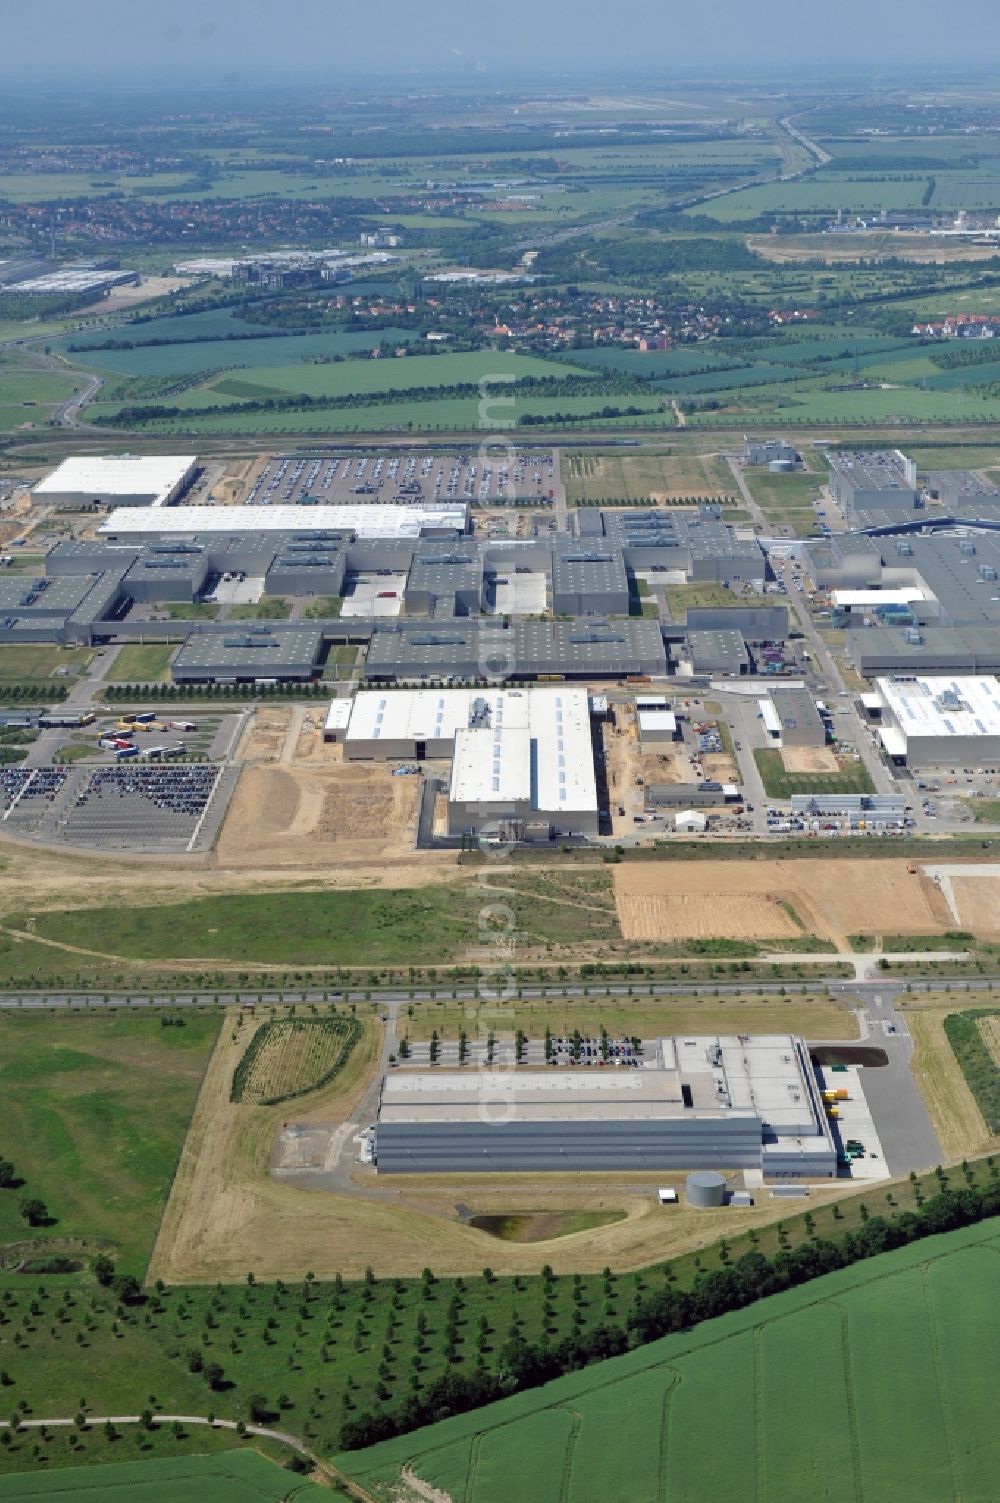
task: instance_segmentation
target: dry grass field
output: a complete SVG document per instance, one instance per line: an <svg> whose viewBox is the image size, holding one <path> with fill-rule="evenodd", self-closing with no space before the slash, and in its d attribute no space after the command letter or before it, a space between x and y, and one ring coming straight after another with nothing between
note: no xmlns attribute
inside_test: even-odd
<svg viewBox="0 0 1000 1503"><path fill-rule="evenodd" d="M975 1099L966 1081L944 1029L944 1019L955 1010L955 1001L930 994L917 1000L908 998L902 1004L908 1029L914 1042L914 1052L911 1066L936 1132L945 1160L954 1161L988 1151L997 1142L991 1136Z"/></svg>
<svg viewBox="0 0 1000 1503"><path fill-rule="evenodd" d="M654 895L618 895L618 914L624 938L639 941L669 942L677 940L722 938L747 940L796 938L801 932L775 896L753 892L733 891L722 895L711 893L677 893Z"/></svg>
<svg viewBox="0 0 1000 1503"><path fill-rule="evenodd" d="M781 756L786 771L792 773L837 773L840 767L833 751L826 748L803 748L787 747L782 749Z"/></svg>
<svg viewBox="0 0 1000 1503"><path fill-rule="evenodd" d="M1000 935L1000 878L984 876L958 876L951 879L951 884L961 922L961 927L984 937L995 937Z"/></svg>
<svg viewBox="0 0 1000 1503"><path fill-rule="evenodd" d="M629 935L637 898L667 899L661 913L676 915L678 939L686 935L685 921L718 925L711 932L737 936L755 933L752 925L787 918L775 900L789 902L807 931L847 949L850 934L935 934L954 929L954 920L942 895L933 882L919 874L911 876L903 859L812 860L743 862L681 861L621 864L614 869L615 890L623 932ZM712 913L724 914L733 927L722 927ZM765 928L762 935L788 933L785 929ZM668 927L659 937L672 937Z"/></svg>

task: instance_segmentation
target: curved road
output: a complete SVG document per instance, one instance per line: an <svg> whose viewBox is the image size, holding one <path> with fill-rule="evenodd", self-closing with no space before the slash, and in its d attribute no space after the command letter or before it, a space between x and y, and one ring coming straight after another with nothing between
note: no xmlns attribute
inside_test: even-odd
<svg viewBox="0 0 1000 1503"><path fill-rule="evenodd" d="M247 1434L274 1441L289 1448L316 1467L330 1481L334 1481L362 1503L378 1503L369 1493L339 1470L313 1453L301 1440L289 1433L248 1423L244 1428ZM152 1424L158 1426L176 1423L188 1426L209 1426L213 1428L236 1431L238 1422L203 1416L161 1413L153 1415ZM64 1416L53 1418L25 1418L18 1421L18 1430L36 1430L44 1428L73 1428L76 1424L76 1419ZM87 1427L92 1427L109 1423L116 1425L137 1425L142 1423L142 1415L88 1415L86 1417ZM10 1429L9 1420L0 1420L0 1428Z"/></svg>

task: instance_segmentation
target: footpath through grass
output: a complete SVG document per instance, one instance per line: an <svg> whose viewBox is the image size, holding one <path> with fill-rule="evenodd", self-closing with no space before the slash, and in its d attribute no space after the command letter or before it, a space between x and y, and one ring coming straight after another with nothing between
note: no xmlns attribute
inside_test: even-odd
<svg viewBox="0 0 1000 1503"><path fill-rule="evenodd" d="M994 1401L1000 1376L1000 1315L995 1296L1000 1227L993 1221L914 1244L846 1269L539 1388L338 1460L346 1472L374 1491L389 1494L407 1465L426 1483L468 1503L496 1503L517 1497L523 1503L649 1503L660 1498L738 1502L799 1503L807 1497L850 1503L860 1497L938 1503L947 1498L982 1503L995 1500L1000 1451Z"/></svg>

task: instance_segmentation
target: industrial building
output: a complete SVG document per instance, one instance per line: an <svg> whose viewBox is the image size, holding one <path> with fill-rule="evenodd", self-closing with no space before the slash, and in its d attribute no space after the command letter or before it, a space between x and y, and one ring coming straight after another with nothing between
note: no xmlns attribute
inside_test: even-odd
<svg viewBox="0 0 1000 1503"><path fill-rule="evenodd" d="M744 437L744 462L749 466L770 466L779 471L790 471L801 467L802 461L801 456L796 448L786 440Z"/></svg>
<svg viewBox="0 0 1000 1503"><path fill-rule="evenodd" d="M427 616L442 615L446 617L478 615L482 609L484 589L483 562L477 545L469 539L448 545L421 545L415 552L406 583L403 603L407 614Z"/></svg>
<svg viewBox="0 0 1000 1503"><path fill-rule="evenodd" d="M750 668L750 658L742 633L736 630L696 630L687 632L685 657L694 675L741 676L747 674Z"/></svg>
<svg viewBox="0 0 1000 1503"><path fill-rule="evenodd" d="M880 678L876 686L883 706L877 734L888 756L898 764L935 767L1000 765L1000 685L995 677L951 677L938 678L922 677Z"/></svg>
<svg viewBox="0 0 1000 1503"><path fill-rule="evenodd" d="M75 456L68 458L34 487L33 494L36 500L64 509L78 509L102 507L135 509L168 507L178 500L190 486L197 472L197 456L143 456L124 454L105 456Z"/></svg>
<svg viewBox="0 0 1000 1503"><path fill-rule="evenodd" d="M393 1071L385 1078L375 1132L375 1160L379 1173L558 1172L701 1169L762 1171L767 1178L828 1179L836 1175L837 1153L805 1043L795 1036L664 1037L639 1069L579 1067L490 1073L479 1070Z"/></svg>
<svg viewBox="0 0 1000 1503"><path fill-rule="evenodd" d="M177 683L271 681L304 681L313 678L321 653L322 634L319 628L302 625L240 623L233 625L230 635L204 632L190 635L177 652L172 667L173 680Z"/></svg>
<svg viewBox="0 0 1000 1503"><path fill-rule="evenodd" d="M448 835L477 835L484 830L502 828L505 835L517 840L548 839L558 836L595 836L600 830L587 689L562 685L514 689L436 689L360 691L351 701L333 701L324 731L325 739L342 743L345 761L392 761L452 760L448 800Z"/></svg>
<svg viewBox="0 0 1000 1503"><path fill-rule="evenodd" d="M766 730L785 748L823 748L827 740L826 726L811 693L806 688L776 687L770 692L770 704L773 714L767 714L766 701L760 701ZM771 727L776 725L776 735Z"/></svg>
<svg viewBox="0 0 1000 1503"><path fill-rule="evenodd" d="M833 449L827 452L830 473L829 480L831 491L847 522L855 526L859 512L870 508L880 508L898 516L915 512L919 503L915 463L899 451L850 451Z"/></svg>
<svg viewBox="0 0 1000 1503"><path fill-rule="evenodd" d="M514 621L508 626L481 619L425 623L412 622L376 623L362 674L368 681L409 683L427 680L473 683L480 681L515 682L556 675L566 678L623 678L629 676L665 676L666 652L658 623L650 620Z"/></svg>
<svg viewBox="0 0 1000 1503"><path fill-rule="evenodd" d="M61 644L90 643L96 623L105 620L115 611L122 601L121 575L117 570L83 575L52 578L17 576L0 579L0 642L56 642Z"/></svg>
<svg viewBox="0 0 1000 1503"><path fill-rule="evenodd" d="M599 817L587 691L568 687L554 687L504 695L496 703L480 696L471 703L467 725L457 728L448 798L448 833L452 836L479 836L485 833L517 840L543 840L571 836L593 837L599 833Z"/></svg>
<svg viewBox="0 0 1000 1503"><path fill-rule="evenodd" d="M636 716L641 751L645 752L675 741L679 738L679 725L675 714L666 698L659 696L636 696Z"/></svg>
<svg viewBox="0 0 1000 1503"><path fill-rule="evenodd" d="M446 502L396 506L389 504L300 506L296 505L240 506L175 506L154 512L122 505L100 526L99 534L109 540L138 543L159 538L206 536L237 536L261 533L296 535L330 534L368 539L405 540L428 536L456 536L468 532L468 507L463 503Z"/></svg>
<svg viewBox="0 0 1000 1503"><path fill-rule="evenodd" d="M688 631L738 631L746 642L755 646L779 644L788 639L789 629L788 607L781 605L757 605L734 602L732 606L706 607L689 607L686 612L686 627Z"/></svg>
<svg viewBox="0 0 1000 1503"><path fill-rule="evenodd" d="M603 511L587 508L576 512L578 534L592 546L604 538L621 547L626 564L632 571L649 569L676 571L690 581L723 583L762 582L766 576L766 557L750 531L738 531L717 519L705 516L674 516L658 508Z"/></svg>
<svg viewBox="0 0 1000 1503"><path fill-rule="evenodd" d="M553 545L551 566L552 588L552 607L555 614L579 617L587 615L628 616L630 607L630 590L623 552L621 547L562 542Z"/></svg>

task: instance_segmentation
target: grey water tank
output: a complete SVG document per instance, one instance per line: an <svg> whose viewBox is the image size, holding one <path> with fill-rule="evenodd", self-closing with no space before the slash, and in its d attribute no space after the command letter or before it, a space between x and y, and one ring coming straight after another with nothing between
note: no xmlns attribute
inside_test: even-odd
<svg viewBox="0 0 1000 1503"><path fill-rule="evenodd" d="M725 1177L715 1171L695 1171L688 1175L686 1183L686 1197L689 1205L699 1208L721 1207L724 1203L726 1184Z"/></svg>

